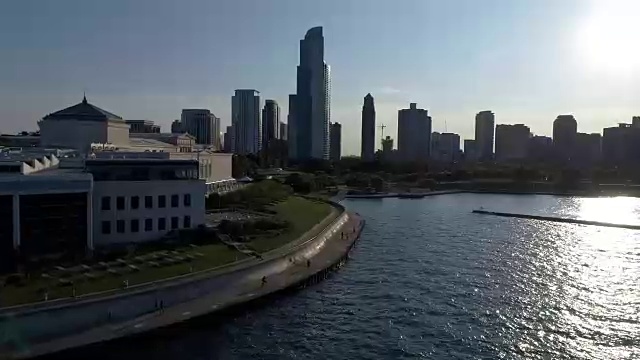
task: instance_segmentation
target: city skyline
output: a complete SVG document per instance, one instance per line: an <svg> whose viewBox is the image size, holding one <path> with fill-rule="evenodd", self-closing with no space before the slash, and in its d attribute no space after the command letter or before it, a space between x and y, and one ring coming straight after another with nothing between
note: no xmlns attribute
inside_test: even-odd
<svg viewBox="0 0 640 360"><path fill-rule="evenodd" d="M125 119L149 119L167 129L183 108L206 108L221 118L221 129L231 123L229 98L237 87L255 88L281 104L283 114L288 114L288 94L295 92L295 74L300 34L319 24L325 28L326 61L333 66L332 120L342 123L345 137L354 141L343 144L343 155L359 155L361 98L369 91L376 99L377 122L387 125L386 134L397 135L395 116L408 102L419 102L433 117L433 130L459 133L463 139L473 138L473 115L488 107L496 113L496 124L526 123L534 134L551 136L553 120L559 114L573 114L580 123L580 131L592 133L636 115L633 89L640 78L640 66L623 43L638 33L625 25L637 6L631 1L489 1L481 3L463 0L448 2L408 1L401 6L372 0L364 11L357 3L330 1L317 5L280 0L268 3L251 2L256 11L245 14L245 5L235 2L212 4L202 1L188 1L178 6L168 1L153 1L153 11L145 17L151 3L112 2L87 6L69 1L32 7L28 1L11 4L0 16L0 42L6 55L0 62L0 77L3 81L0 99L0 131L8 133L36 129L36 121L51 108L74 104L83 90L106 108L117 110ZM181 24L185 17L207 19L214 25L210 32ZM240 14L249 16L249 26L232 35L221 30L231 25ZM294 13L279 27L265 25L265 14L279 15ZM424 14L439 14L425 27L416 27L410 19L423 18ZM50 26L56 19L69 14L85 20ZM407 19L399 25L386 25L388 15ZM604 51L596 52L583 43L587 36ZM420 41L424 46L412 47L407 39ZM16 33L27 21L30 30ZM438 56L429 55L433 49L438 51Z"/></svg>

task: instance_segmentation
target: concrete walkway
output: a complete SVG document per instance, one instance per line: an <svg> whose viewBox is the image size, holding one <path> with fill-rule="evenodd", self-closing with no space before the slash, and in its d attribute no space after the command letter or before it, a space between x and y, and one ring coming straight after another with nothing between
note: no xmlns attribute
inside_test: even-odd
<svg viewBox="0 0 640 360"><path fill-rule="evenodd" d="M48 342L30 345L29 354L16 354L13 358L24 358L51 353L67 349L128 336L177 323L252 300L278 291L299 283L321 272L344 259L359 236L363 225L363 219L358 214L349 214L349 220L343 226L309 262L305 260L299 261L282 272L268 276L264 284L261 278L262 274L255 273L250 276L243 276L238 278L227 287L217 292L190 302L182 303L129 321L101 326L82 333L61 338ZM345 233L344 237L341 232Z"/></svg>

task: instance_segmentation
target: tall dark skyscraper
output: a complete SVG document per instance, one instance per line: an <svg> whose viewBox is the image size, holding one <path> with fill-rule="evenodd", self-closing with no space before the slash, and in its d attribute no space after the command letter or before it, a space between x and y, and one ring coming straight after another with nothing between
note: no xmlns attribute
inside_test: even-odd
<svg viewBox="0 0 640 360"><path fill-rule="evenodd" d="M495 116L493 112L489 111L481 111L476 115L475 122L475 148L477 160L484 161L492 160L493 156L495 125Z"/></svg>
<svg viewBox="0 0 640 360"><path fill-rule="evenodd" d="M331 124L330 129L330 159L333 161L339 161L341 157L341 132L342 128L340 123L335 122Z"/></svg>
<svg viewBox="0 0 640 360"><path fill-rule="evenodd" d="M260 97L258 91L251 89L237 89L232 98L232 124L234 131L234 152L240 154L257 154L261 146L261 136Z"/></svg>
<svg viewBox="0 0 640 360"><path fill-rule="evenodd" d="M415 161L418 162L428 161L430 154L432 127L432 120L427 110L418 108L416 103L410 103L410 109L403 109L398 111L398 132L397 143L399 156L402 161L411 162Z"/></svg>
<svg viewBox="0 0 640 360"><path fill-rule="evenodd" d="M577 122L573 115L559 115L553 123L553 139L554 157L557 161L566 163L571 161L575 154L577 133Z"/></svg>
<svg viewBox="0 0 640 360"><path fill-rule="evenodd" d="M275 139L279 139L280 113L280 108L278 104L275 100L265 100L265 104L262 111L262 149L268 149L270 142Z"/></svg>
<svg viewBox="0 0 640 360"><path fill-rule="evenodd" d="M370 93L365 96L362 111L361 148L361 159L366 162L370 162L374 161L375 145L375 126L376 128L375 119L375 108L373 96Z"/></svg>
<svg viewBox="0 0 640 360"><path fill-rule="evenodd" d="M294 159L329 159L330 92L330 72L329 67L324 61L324 40L322 27L314 27L309 30L300 42L300 63L297 69L297 92L294 99L293 113L290 109L290 115L289 125L293 124L289 135L290 139L295 138L291 143L294 148L290 153L290 157Z"/></svg>

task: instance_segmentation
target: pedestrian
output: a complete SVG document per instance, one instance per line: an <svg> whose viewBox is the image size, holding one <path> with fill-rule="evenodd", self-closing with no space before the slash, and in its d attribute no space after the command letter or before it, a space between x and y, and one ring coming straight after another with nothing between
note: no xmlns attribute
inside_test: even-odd
<svg viewBox="0 0 640 360"><path fill-rule="evenodd" d="M159 305L160 303L159 308L160 306L160 312L161 314L164 313L164 305L163 300L160 300Z"/></svg>
<svg viewBox="0 0 640 360"><path fill-rule="evenodd" d="M266 276L263 276L262 279L262 286L263 286L265 285L267 281Z"/></svg>
<svg viewBox="0 0 640 360"><path fill-rule="evenodd" d="M307 267L309 268L311 263L310 260L307 260Z"/></svg>

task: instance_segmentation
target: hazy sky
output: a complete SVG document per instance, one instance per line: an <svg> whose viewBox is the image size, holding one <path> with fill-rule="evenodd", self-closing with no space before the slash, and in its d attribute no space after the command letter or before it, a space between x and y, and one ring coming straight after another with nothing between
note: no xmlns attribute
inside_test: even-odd
<svg viewBox="0 0 640 360"><path fill-rule="evenodd" d="M465 138L472 138L474 113L487 109L495 111L497 123L527 123L536 134L550 135L552 120L560 113L573 113L578 120L579 131L593 132L640 114L640 28L636 24L640 14L640 1L538 0L187 0L111 0L107 1L67 0L0 1L0 132L37 129L36 121L46 114L79 102L85 89L90 102L127 119L153 119L167 130L171 120L178 118L183 107L210 108L227 125L230 121L231 97L235 88L256 88L263 98L279 101L286 119L288 94L294 93L299 41L310 27L322 25L325 33L325 57L332 70L332 120L343 123L343 154L359 153L360 115L363 98L370 91L376 99L377 121L388 126L384 134L396 136L397 110L414 101L431 112L434 131L458 132Z"/></svg>

